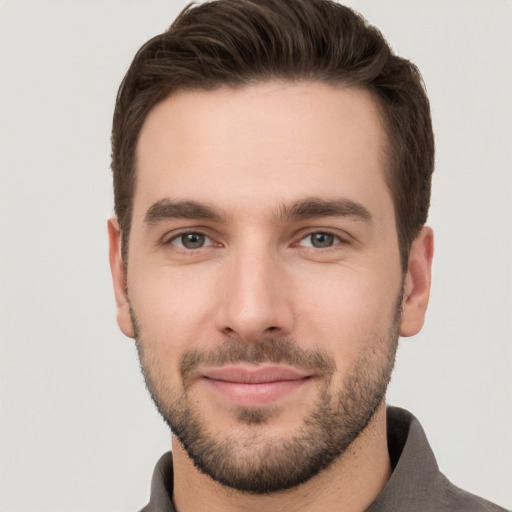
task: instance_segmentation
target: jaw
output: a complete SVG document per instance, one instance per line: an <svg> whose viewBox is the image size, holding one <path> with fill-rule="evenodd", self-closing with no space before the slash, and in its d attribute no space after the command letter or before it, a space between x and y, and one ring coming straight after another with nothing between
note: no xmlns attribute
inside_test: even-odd
<svg viewBox="0 0 512 512"><path fill-rule="evenodd" d="M364 510L375 500L391 476L391 466L387 449L385 400L383 400L365 429L353 442L342 455L315 476L303 483L288 489L266 494L257 494L238 491L217 482L205 474L199 471L179 440L173 434L172 445L174 472L174 488L173 501L177 510L210 510L214 512L235 512L242 510L249 512L259 512L263 510L286 510L292 512L312 512L339 509L351 511Z"/></svg>

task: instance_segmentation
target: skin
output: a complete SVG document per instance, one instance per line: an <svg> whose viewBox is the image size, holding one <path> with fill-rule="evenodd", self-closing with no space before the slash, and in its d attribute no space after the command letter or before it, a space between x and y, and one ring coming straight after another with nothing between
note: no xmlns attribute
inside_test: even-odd
<svg viewBox="0 0 512 512"><path fill-rule="evenodd" d="M214 349L227 340L236 339L249 344L271 337L288 337L305 350L320 350L331 355L337 368L326 391L336 394L361 357L377 352L375 344L392 330L396 301L403 292L402 313L397 329L402 337L416 334L422 327L430 289L433 236L430 228L424 227L412 246L407 273L401 271L392 197L384 179L383 149L386 140L376 103L369 92L317 83L282 83L270 82L237 89L221 88L214 91L178 92L152 109L142 128L137 149L137 181L126 267L121 260L119 228L116 219L109 220L110 256L120 330L130 338L135 335L130 308L135 312L147 362L159 387L171 393L182 388L179 369L181 355L192 348ZM224 487L198 471L180 443L173 437L175 479L173 499L178 512L206 510L281 510L294 511L365 510L382 490L391 472L386 440L385 407L383 401L365 430L333 464L302 485L269 495L249 495ZM257 435L262 443L291 435L324 390L315 378L272 403L277 411L265 425L240 428L236 404L215 392L199 378L190 385L193 403L217 438L236 430L242 442ZM369 215L332 213L300 217L281 215L283 211L312 198L359 205ZM187 218L156 215L147 222L152 206L167 201L192 201L213 208L219 218ZM194 250L181 246L183 231L207 234L206 245ZM335 234L330 247L313 247L311 233Z"/></svg>

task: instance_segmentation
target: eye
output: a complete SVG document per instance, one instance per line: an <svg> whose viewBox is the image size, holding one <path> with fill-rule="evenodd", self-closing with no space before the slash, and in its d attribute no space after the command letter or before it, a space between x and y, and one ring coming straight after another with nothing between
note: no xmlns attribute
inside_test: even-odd
<svg viewBox="0 0 512 512"><path fill-rule="evenodd" d="M337 236L333 234L326 232L315 232L309 234L300 241L299 245L304 247L323 248L327 248L331 247L336 244L341 242L341 239Z"/></svg>
<svg viewBox="0 0 512 512"><path fill-rule="evenodd" d="M172 238L169 242L170 243L180 248L190 250L199 249L213 244L212 240L206 235L202 233L196 232L185 232L187 233L182 233Z"/></svg>

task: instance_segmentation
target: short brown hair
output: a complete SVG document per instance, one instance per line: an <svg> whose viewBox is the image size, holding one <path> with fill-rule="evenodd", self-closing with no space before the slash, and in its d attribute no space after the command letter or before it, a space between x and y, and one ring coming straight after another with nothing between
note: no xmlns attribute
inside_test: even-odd
<svg viewBox="0 0 512 512"><path fill-rule="evenodd" d="M406 269L411 245L427 218L430 200L431 180L434 163L434 143L429 103L420 73L413 63L394 54L380 32L352 10L330 0L215 0L204 4L187 6L167 31L149 40L139 50L121 84L117 97L112 130L112 166L114 181L115 211L121 228L123 261L127 256L127 244L131 223L133 197L136 183L136 148L140 130L150 110L158 103L177 90L212 89L225 85L235 87L272 80L303 81L317 81L328 84L363 88L373 93L379 104L387 131L387 159L386 180L393 196L402 268Z"/></svg>

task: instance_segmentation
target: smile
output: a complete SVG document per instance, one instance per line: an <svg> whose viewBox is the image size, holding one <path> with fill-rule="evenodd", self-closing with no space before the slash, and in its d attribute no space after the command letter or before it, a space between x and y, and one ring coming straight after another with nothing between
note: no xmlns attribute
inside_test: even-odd
<svg viewBox="0 0 512 512"><path fill-rule="evenodd" d="M276 366L257 368L236 367L224 367L208 370L203 373L203 380L210 389L235 405L246 407L251 407L269 405L290 394L308 382L312 376L302 374L294 369Z"/></svg>

